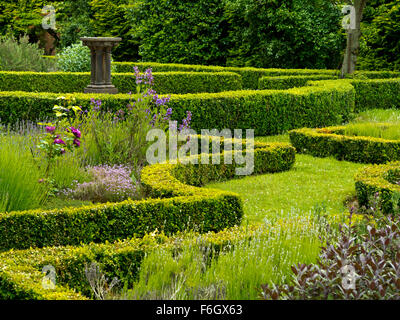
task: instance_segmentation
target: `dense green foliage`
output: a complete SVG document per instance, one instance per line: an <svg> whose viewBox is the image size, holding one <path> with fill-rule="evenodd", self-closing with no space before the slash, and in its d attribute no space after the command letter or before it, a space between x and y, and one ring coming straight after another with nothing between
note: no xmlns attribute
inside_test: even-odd
<svg viewBox="0 0 400 320"><path fill-rule="evenodd" d="M80 42L64 48L61 52L57 54L57 58L56 58L58 70L65 72L91 72L91 53L89 47L83 46ZM38 90L41 91L49 91L47 90Z"/></svg>
<svg viewBox="0 0 400 320"><path fill-rule="evenodd" d="M398 1L392 0L369 0L363 17L362 28L361 48L359 60L359 69L370 70L400 70L400 59L399 55L400 49L400 5Z"/></svg>
<svg viewBox="0 0 400 320"><path fill-rule="evenodd" d="M230 72L209 73L203 72L164 72L162 73L154 73L154 84L153 89L160 94L179 94L209 92L216 92L242 90L242 80L240 75ZM0 72L0 91L12 91L45 92L64 93L83 92L84 88L90 84L90 73L75 73L59 72L45 73L23 72ZM119 89L119 92L126 94L132 91L134 92L136 87L136 79L133 73L127 73L123 74L113 74L112 79L113 84ZM65 68L75 68L86 67L79 64L70 63L70 56L66 55L63 61Z"/></svg>
<svg viewBox="0 0 400 320"><path fill-rule="evenodd" d="M341 16L340 9L329 1L309 0L294 0L286 1L264 0L260 1L246 0L231 0L226 2L225 14L232 27L229 31L229 38L232 43L227 61L227 65L262 67L291 68L322 68L337 69L341 61L341 53L344 43L344 39L340 32L341 28L340 24Z"/></svg>
<svg viewBox="0 0 400 320"><path fill-rule="evenodd" d="M258 82L261 77L292 76L328 75L333 77L338 76L338 72L334 70L303 69L273 69L251 68L229 67L195 65L167 63L145 62L114 62L113 64L116 68L116 72L126 73L127 72L132 72L134 66L138 66L143 69L152 68L154 72L169 72L174 71L197 72L232 72L240 74L242 76L244 89L258 89ZM387 77L396 77L388 72Z"/></svg>
<svg viewBox="0 0 400 320"><path fill-rule="evenodd" d="M382 79L360 80L355 79L350 82L354 87L356 91L356 107L355 111L357 112L365 110L378 108L379 109L385 109L396 108L400 107L400 78L396 78L392 79Z"/></svg>
<svg viewBox="0 0 400 320"><path fill-rule="evenodd" d="M337 7L324 1L286 1L282 3L266 0L257 2L244 0L208 1L189 1L143 0L132 13L133 35L140 39L139 53L144 61L148 61L241 66L303 68L337 68L343 43L343 38L340 34L340 12Z"/></svg>
<svg viewBox="0 0 400 320"><path fill-rule="evenodd" d="M310 219L300 218L294 223L282 221L276 228L267 224L259 227L235 228L217 233L197 234L182 234L169 238L162 234L147 235L142 239L134 238L110 244L92 244L75 247L52 247L2 253L0 261L0 298L4 299L71 300L93 298L93 293L85 273L86 268L94 262L100 268L100 272L109 278L118 277L125 289L130 289L141 276L145 274L149 267L148 260L155 253L165 252L165 256L175 253L176 262L186 248L198 248L204 259L215 258L216 263L221 253L221 266L210 267L219 277L213 285L218 285L224 279L224 285L230 286L229 295L235 296L237 290L241 291L241 296L258 295L255 287L268 279L281 280L283 275L274 267L277 263L285 265L285 273L289 272L289 266L302 256L308 262L313 262L320 246L318 225L310 225ZM45 264L55 266L57 273L57 285L55 290L45 290L42 286L43 275L40 271ZM167 273L173 265L167 265L170 259L162 259L153 268L152 277L160 276L160 269ZM225 266L234 260L243 262L237 267L242 273ZM193 271L197 274L201 269L192 270L185 265L186 259L178 263L188 272ZM266 269L261 278L255 277L254 270ZM296 239L302 242L292 247L293 241L292 234L296 235ZM238 246L237 254L232 255L236 246ZM238 279L232 282L228 281L231 277ZM148 285L156 284L155 281L150 281ZM243 280L248 286L243 289ZM268 257L268 268L264 265ZM259 259L253 259L256 252ZM142 273L140 266L145 263ZM184 271L176 268L177 273ZM158 292L158 297L165 292ZM145 279L141 279L141 287ZM246 245L252 239L256 240ZM279 243L287 244L281 247ZM128 293L125 299L132 295ZM251 287L252 293L247 291Z"/></svg>

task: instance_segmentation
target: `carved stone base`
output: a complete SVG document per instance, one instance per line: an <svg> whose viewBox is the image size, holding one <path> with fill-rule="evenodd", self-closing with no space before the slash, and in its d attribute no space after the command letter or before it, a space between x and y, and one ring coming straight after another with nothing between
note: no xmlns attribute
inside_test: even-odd
<svg viewBox="0 0 400 320"><path fill-rule="evenodd" d="M118 93L118 89L113 85L89 85L84 89L84 93L101 93L112 94L116 94Z"/></svg>

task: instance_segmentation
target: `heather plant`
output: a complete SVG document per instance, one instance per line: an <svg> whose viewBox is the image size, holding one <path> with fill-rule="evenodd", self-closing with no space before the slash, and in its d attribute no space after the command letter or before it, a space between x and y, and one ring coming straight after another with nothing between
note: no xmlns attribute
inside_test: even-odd
<svg viewBox="0 0 400 320"><path fill-rule="evenodd" d="M292 300L301 299L380 299L385 300L400 299L400 221L399 216L389 217L375 215L374 226L369 224L364 231L360 233L361 229L355 226L342 225L339 240L336 244L328 243L323 247L318 260L316 264L298 264L291 267L293 273L290 284L280 285L265 284L262 288L262 298L267 299L288 299Z"/></svg>
<svg viewBox="0 0 400 320"><path fill-rule="evenodd" d="M63 193L66 197L78 200L97 202L119 202L131 198L136 198L137 195L135 185L132 180L131 175L131 170L128 166L118 165L111 166L107 165L101 165L87 168L87 172L91 177L91 181L89 182L78 183L75 188L63 191Z"/></svg>

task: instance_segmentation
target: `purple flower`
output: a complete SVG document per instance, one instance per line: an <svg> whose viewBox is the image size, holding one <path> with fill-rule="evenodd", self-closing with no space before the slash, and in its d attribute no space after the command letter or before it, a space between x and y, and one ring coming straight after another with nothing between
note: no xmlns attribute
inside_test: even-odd
<svg viewBox="0 0 400 320"><path fill-rule="evenodd" d="M81 138L81 134L80 130L77 129L73 127L68 128L70 129L73 134L74 134L76 138Z"/></svg>
<svg viewBox="0 0 400 320"><path fill-rule="evenodd" d="M54 133L55 129L56 129L55 126L46 126L46 128L45 128L47 133Z"/></svg>
<svg viewBox="0 0 400 320"><path fill-rule="evenodd" d="M63 148L61 148L60 151L61 154L65 154L66 152L67 151Z"/></svg>
<svg viewBox="0 0 400 320"><path fill-rule="evenodd" d="M74 139L73 143L76 147L80 147L81 143L80 140L76 139Z"/></svg>
<svg viewBox="0 0 400 320"><path fill-rule="evenodd" d="M58 138L54 140L54 144L60 144L65 145L66 144L62 139Z"/></svg>

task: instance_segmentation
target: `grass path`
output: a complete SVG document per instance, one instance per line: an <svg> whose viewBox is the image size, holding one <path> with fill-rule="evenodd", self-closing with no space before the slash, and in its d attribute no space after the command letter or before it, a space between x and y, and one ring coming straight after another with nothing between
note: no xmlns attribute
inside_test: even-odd
<svg viewBox="0 0 400 320"><path fill-rule="evenodd" d="M285 215L294 210L304 212L308 212L316 206L325 207L328 213L338 213L344 211L343 199L355 193L353 177L357 170L365 165L335 160L331 158L315 158L311 156L297 154L294 168L289 171L280 173L246 177L242 179L237 179L221 183L208 184L207 187L236 192L241 195L244 202L245 213L244 222L261 222L266 217L281 214ZM257 141L279 141L283 142L288 141L288 135L258 138Z"/></svg>

